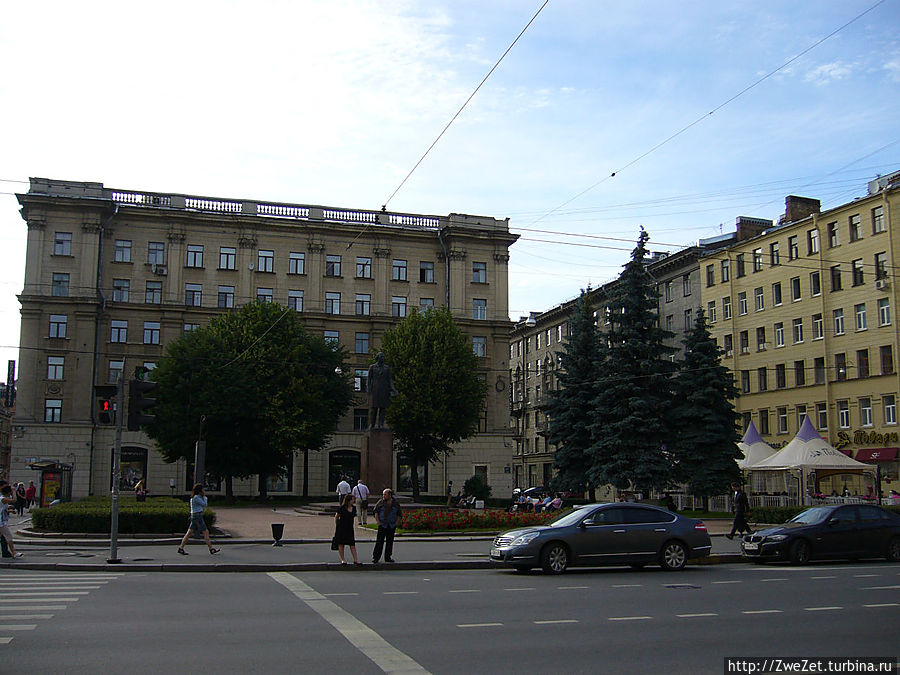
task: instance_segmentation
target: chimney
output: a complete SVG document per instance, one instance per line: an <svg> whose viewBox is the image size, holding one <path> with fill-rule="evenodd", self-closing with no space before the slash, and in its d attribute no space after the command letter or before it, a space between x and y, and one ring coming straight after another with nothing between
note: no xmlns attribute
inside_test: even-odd
<svg viewBox="0 0 900 675"><path fill-rule="evenodd" d="M766 219L740 216L736 218L736 237L738 241L746 240L762 234L765 230L773 226L773 221Z"/></svg>
<svg viewBox="0 0 900 675"><path fill-rule="evenodd" d="M820 200L790 195L785 198L785 212L779 222L786 223L797 222L813 214L819 214L821 206Z"/></svg>

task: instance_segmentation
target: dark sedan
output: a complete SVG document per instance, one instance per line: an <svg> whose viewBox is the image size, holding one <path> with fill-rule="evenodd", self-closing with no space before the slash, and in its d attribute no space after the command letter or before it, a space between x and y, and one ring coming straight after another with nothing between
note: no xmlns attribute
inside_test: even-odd
<svg viewBox="0 0 900 675"><path fill-rule="evenodd" d="M542 526L530 526L502 533L493 542L490 553L491 560L522 571L540 566L547 573L560 574L570 566L627 565L638 568L655 561L665 570L681 570L689 559L710 555L711 545L706 526L700 520L688 518L654 506L630 503L581 505Z"/></svg>
<svg viewBox="0 0 900 675"><path fill-rule="evenodd" d="M741 546L743 555L758 562L787 560L795 564L803 564L812 559L852 559L872 557L885 557L890 561L900 561L900 516L875 505L830 505L809 508L781 526L766 528L743 538Z"/></svg>

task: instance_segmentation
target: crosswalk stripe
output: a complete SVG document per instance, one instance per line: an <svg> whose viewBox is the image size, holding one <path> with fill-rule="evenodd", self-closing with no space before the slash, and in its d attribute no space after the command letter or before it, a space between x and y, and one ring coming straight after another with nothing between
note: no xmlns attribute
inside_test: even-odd
<svg viewBox="0 0 900 675"><path fill-rule="evenodd" d="M23 631L34 630L38 624L0 624L0 631Z"/></svg>
<svg viewBox="0 0 900 675"><path fill-rule="evenodd" d="M88 595L90 591L77 591L67 590L65 591L23 591L3 592L4 597L8 597L19 598L35 596L62 596L60 595L73 596L77 595L79 596Z"/></svg>
<svg viewBox="0 0 900 675"><path fill-rule="evenodd" d="M53 617L53 614L5 614L2 618L9 620L26 620L45 619L49 619Z"/></svg>
<svg viewBox="0 0 900 675"><path fill-rule="evenodd" d="M48 591L58 592L81 591L97 590L101 588L101 586L61 586L57 587L35 586L8 586L6 587L0 586L0 593L9 594L12 592L22 592L33 591L37 588L44 588Z"/></svg>
<svg viewBox="0 0 900 675"><path fill-rule="evenodd" d="M46 605L42 606L20 606L4 607L0 608L5 612L14 611L53 611L64 610L68 607L65 605Z"/></svg>
<svg viewBox="0 0 900 675"><path fill-rule="evenodd" d="M0 598L0 603L4 604L38 602L76 602L81 598L75 597L56 597L26 598L22 597L10 598Z"/></svg>
<svg viewBox="0 0 900 675"><path fill-rule="evenodd" d="M0 645L10 644L9 643L14 639L11 637L0 637Z"/></svg>

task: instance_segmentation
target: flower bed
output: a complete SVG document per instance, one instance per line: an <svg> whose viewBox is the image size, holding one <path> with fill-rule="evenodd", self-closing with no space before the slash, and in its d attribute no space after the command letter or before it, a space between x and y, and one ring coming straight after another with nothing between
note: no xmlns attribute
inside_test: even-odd
<svg viewBox="0 0 900 675"><path fill-rule="evenodd" d="M474 511L455 511L431 509L404 510L401 529L408 532L427 531L482 530L502 531L524 526L544 524L557 515L556 513L510 513L500 510Z"/></svg>

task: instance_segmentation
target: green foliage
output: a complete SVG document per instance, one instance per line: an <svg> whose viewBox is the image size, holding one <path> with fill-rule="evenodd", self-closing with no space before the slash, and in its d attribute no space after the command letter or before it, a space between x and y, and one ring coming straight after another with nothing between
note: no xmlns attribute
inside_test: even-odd
<svg viewBox="0 0 900 675"><path fill-rule="evenodd" d="M276 303L255 302L212 319L207 327L186 334L169 344L152 377L157 383L156 422L145 430L156 440L165 461L192 460L202 415L206 417L206 471L226 477L226 489L230 492L232 477L284 475L295 451L321 449L354 399L346 352L305 331L296 312Z"/></svg>
<svg viewBox="0 0 900 675"><path fill-rule="evenodd" d="M187 528L190 509L187 503L170 497L151 498L144 502L138 502L132 497L120 497L118 527L120 534L162 534L183 533ZM111 525L111 499L107 497L90 497L80 501L58 504L52 507L33 509L31 513L33 528L38 531L53 532L109 534ZM215 524L216 513L207 508L203 513L207 526Z"/></svg>
<svg viewBox="0 0 900 675"><path fill-rule="evenodd" d="M487 484L477 475L474 475L467 479L464 484L464 493L467 495L473 496L478 500L488 500L492 492L492 488Z"/></svg>
<svg viewBox="0 0 900 675"><path fill-rule="evenodd" d="M486 394L486 385L478 376L478 358L474 355L470 339L459 329L447 308L429 309L422 313L415 309L401 322L385 332L382 343L382 350L391 369L397 393L386 412L386 420L393 432L397 447L407 455L417 477L419 466L435 461L445 453L452 453L452 445L476 433ZM419 493L418 480L413 481L413 498L417 500Z"/></svg>

